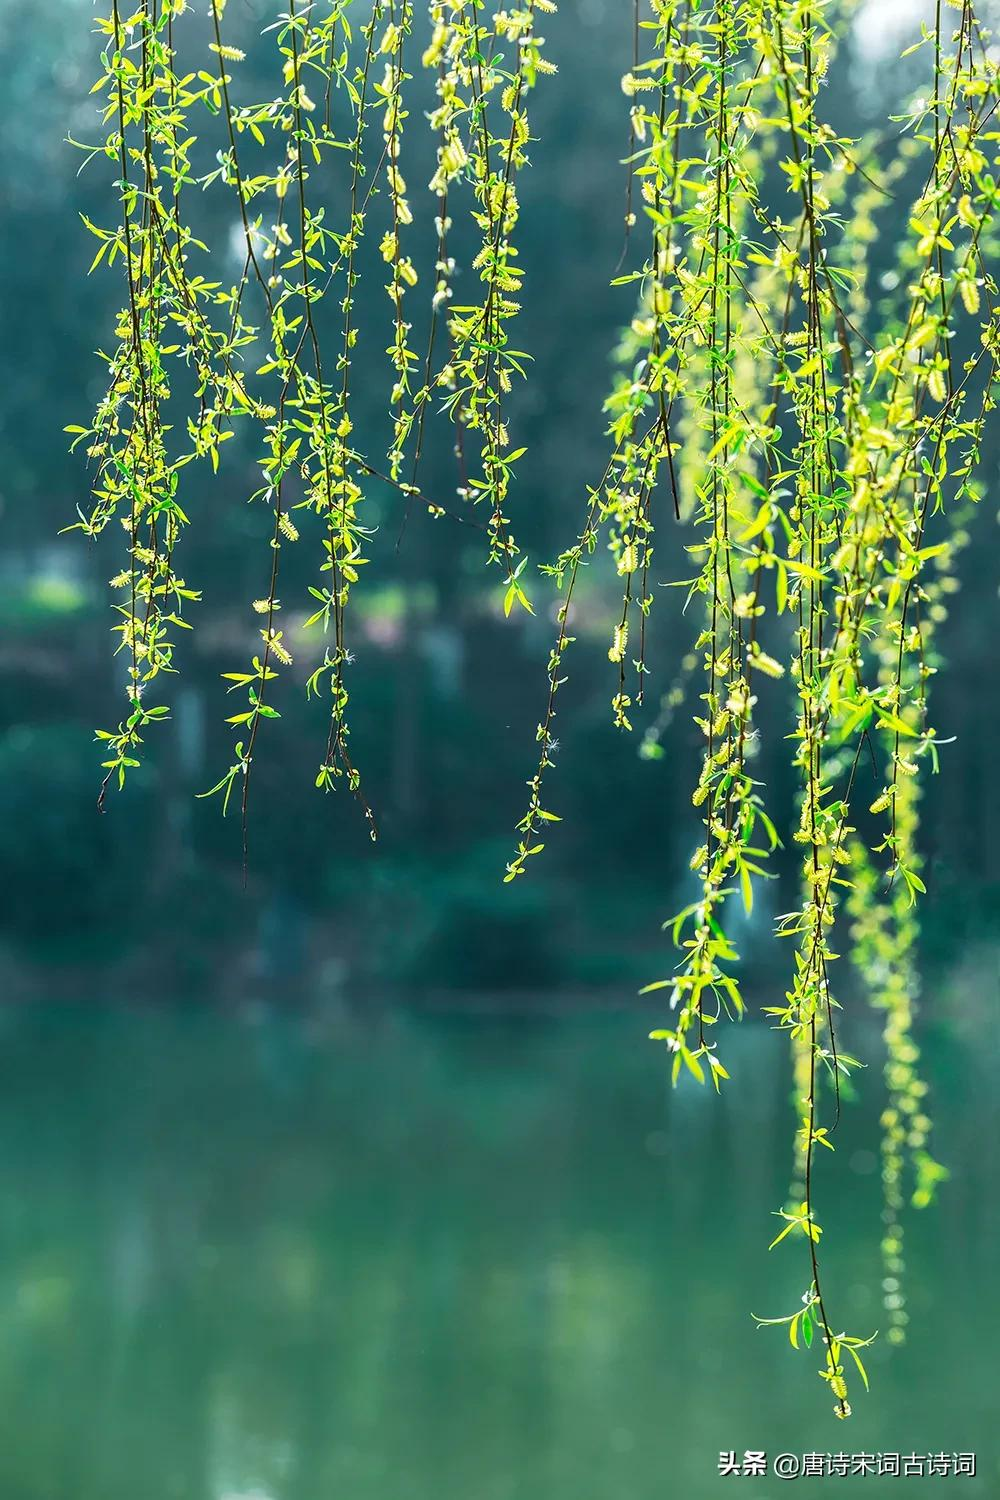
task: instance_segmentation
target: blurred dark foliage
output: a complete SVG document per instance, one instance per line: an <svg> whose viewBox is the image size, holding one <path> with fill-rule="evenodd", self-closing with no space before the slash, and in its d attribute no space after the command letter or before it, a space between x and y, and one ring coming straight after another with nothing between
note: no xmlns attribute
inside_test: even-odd
<svg viewBox="0 0 1000 1500"><path fill-rule="evenodd" d="M251 446L234 440L218 480L190 468L183 574L205 594L182 648L183 675L163 684L174 717L151 738L147 763L101 817L96 809L100 757L91 732L120 718L122 675L113 657L107 578L122 565L110 533L92 548L70 526L87 489L86 460L68 454L63 425L87 421L103 375L93 350L108 340L121 289L114 274L85 275L94 247L78 215L104 222L113 214L112 168L99 158L86 169L65 136L89 142L101 134L88 93L98 46L84 0L47 5L11 0L0 12L0 67L7 82L0 110L7 157L0 184L5 314L0 391L0 578L0 936L14 990L107 986L142 995L326 984L358 994L611 988L627 994L672 964L660 923L690 896L687 862L699 826L688 796L698 743L687 709L679 710L658 761L640 760L637 747L697 630L674 591L661 592L653 620L647 699L631 738L611 727L606 649L614 584L596 564L581 589L548 804L563 817L525 883L500 884L533 758L555 602L541 579L534 586L538 617L504 620L474 531L414 512L403 531L399 499L374 485L368 504L380 528L374 563L356 594L353 745L382 834L374 848L349 793L324 798L312 786L325 735L324 707L306 703L299 660L256 758L244 889L238 814L197 798L230 764L220 672L242 666L255 637L249 606L269 567L265 514L245 502L258 483ZM578 0L545 24L561 72L533 96L534 162L524 179L520 235L526 280L520 339L533 357L528 384L513 395L512 424L527 449L513 500L518 536L534 560L550 558L576 534L587 484L599 478L605 453L602 401L630 292L608 288L622 249L626 110L619 86L632 41L613 4ZM941 964L997 926L1000 834L991 747L998 743L994 660L997 437L986 450L987 489L963 563L963 586L940 637L950 662L935 686L933 719L942 735L957 734L926 797L927 945ZM382 356L391 320L376 264L361 299L370 379L359 407L359 441L376 459L385 445ZM768 916L796 904L794 858L786 854L774 900L737 937L765 981L773 971ZM426 79L417 78L404 164L415 203L432 167ZM780 828L794 825L794 791L778 723L758 765ZM253 41L267 17L262 0L231 7L234 39L249 50L245 87L266 94L267 51ZM444 418L432 425L422 477L427 494L452 502L456 471ZM829 95L859 131L870 106L847 51ZM218 188L196 207L223 262L232 209ZM411 233L422 286L407 299L426 316L431 209ZM281 596L298 607L315 567L303 548L283 581ZM662 578L684 576L683 534L672 557L666 528L657 553ZM774 716L785 709L781 684L767 686ZM367 239L375 247L382 232L376 198ZM880 103L895 85L883 68Z"/></svg>

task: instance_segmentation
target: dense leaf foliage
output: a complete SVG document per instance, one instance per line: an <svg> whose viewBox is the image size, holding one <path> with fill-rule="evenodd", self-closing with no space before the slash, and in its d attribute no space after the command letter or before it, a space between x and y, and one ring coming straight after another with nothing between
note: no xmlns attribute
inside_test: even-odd
<svg viewBox="0 0 1000 1500"><path fill-rule="evenodd" d="M681 955L674 973L647 986L670 995L671 1023L651 1033L669 1049L672 1071L721 1088L729 1078L718 1031L746 1010L730 916L735 902L750 913L788 820L756 773L764 737L787 741L797 786L802 901L776 923L791 957L784 1003L766 1007L794 1053L797 1122L793 1182L774 1243L800 1244L805 1260L802 1306L781 1319L795 1348L814 1343L840 1418L870 1338L840 1331L822 1274L816 1157L834 1146L842 1083L858 1065L838 1044L832 969L843 932L886 1031L883 1251L890 1340L904 1338L903 1203L927 1204L944 1172L927 1150L930 1125L911 1027L917 980L920 785L938 761L927 690L938 665L934 639L973 502L983 429L994 402L1000 342L988 256L995 246L998 62L971 0L940 0L914 43L924 81L904 116L864 140L842 135L825 116L824 84L852 18L849 0L638 0L627 16L634 62L622 82L628 129L624 252L614 282L628 302L608 414L608 463L584 497L578 534L541 573L558 594L536 768L506 881L517 881L544 847L558 699L566 681L580 573L599 551L609 553L622 590L608 629L612 723L628 732L648 675L647 628L660 583L683 587L693 628L664 710L672 713L700 671L695 715L704 748L692 798L703 826L691 859L699 896L667 922ZM554 67L539 29L553 1L432 0L418 30L412 0L291 0L268 29L280 91L261 101L242 97L240 50L226 41L225 0L213 0L203 55L189 58L186 0L146 0L128 13L115 1L101 20L104 140L87 151L110 162L119 200L114 222L86 224L125 289L107 363L108 385L89 426L70 428L94 464L93 501L79 525L92 538L117 521L125 537L116 630L129 669L123 721L103 730L105 781L123 785L167 704L150 701L179 666L187 606L200 592L178 572L187 464L210 463L239 428L253 433L271 538L255 600L260 643L224 677L237 702L232 760L210 792L240 801L245 842L253 764L295 643L282 627L281 560L286 547L311 548L316 561L308 628L325 641L307 691L326 700L328 720L316 787L350 787L374 837L377 822L350 750L351 601L370 561L366 495L373 481L397 493L402 525L413 506L481 531L485 560L499 569L503 612L534 609L526 564L511 523L518 461L506 400L528 366L519 331L519 181L528 164L530 94ZM379 251L392 328L385 364L389 451L374 453L357 440L354 347L373 300L362 303L362 248L375 195L389 208ZM238 219L243 273L229 286L187 216L190 199L201 191L228 194ZM418 193L405 180L413 73L418 65L434 77L435 174ZM457 481L446 505L420 487L425 427L434 419L452 423ZM409 307L422 295L411 244L425 223L435 246L426 347L416 349ZM469 305L454 301L455 242L468 246L479 292ZM888 239L896 265L874 279L869 250ZM883 789L861 799L859 768L868 761ZM656 724L642 752L663 756Z"/></svg>

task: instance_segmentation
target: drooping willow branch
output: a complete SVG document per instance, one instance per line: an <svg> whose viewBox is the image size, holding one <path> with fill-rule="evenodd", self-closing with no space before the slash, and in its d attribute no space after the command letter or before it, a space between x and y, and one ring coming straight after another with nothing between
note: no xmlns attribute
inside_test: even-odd
<svg viewBox="0 0 1000 1500"><path fill-rule="evenodd" d="M482 0L430 8L435 30L426 61L439 63L438 167L431 185L440 202L432 328L446 308L450 356L435 370L432 335L419 389L404 301L419 279L403 238L414 218L403 175L407 44L414 22L411 0L377 0L368 10L351 0L291 0L267 30L280 77L279 91L258 103L242 100L238 76L245 54L227 38L226 0L211 0L206 59L178 33L192 15L183 0L144 0L126 16L117 5L97 24L106 39L101 80L108 136L92 151L116 162L121 210L117 228L87 225L101 242L95 265L122 263L127 301L117 325L107 391L91 427L69 429L97 463L92 510L79 523L93 537L120 518L128 535L128 568L111 581L128 594L117 629L127 658L127 716L115 731L99 731L109 754L103 788L139 764L144 731L170 709L147 702L151 680L176 671L174 633L189 626L181 607L200 596L173 571L173 552L184 525L182 469L196 457L219 469L221 446L242 426L258 436L262 485L250 498L271 510L270 553L254 608L260 638L245 668L226 673L231 691L246 692L246 705L229 717L236 747L232 763L208 795L220 793L224 809L239 786L245 844L252 769L263 720L278 718L279 669L291 666L293 640L280 623L281 550L318 531L321 558L308 627L323 631L322 664L307 677L308 695L328 694L329 727L316 785L330 791L342 776L358 798L374 838L376 825L349 748L350 597L369 559L366 502L374 484L429 513L467 519L462 506L485 502L488 553L505 568L504 603L530 608L506 509L515 460L502 403L525 357L510 348L508 324L517 312L517 177L527 163L527 97L539 75L551 71L535 16L555 10L552 0L491 8ZM390 222L380 244L392 317L389 408L393 434L385 472L365 457L354 437L352 368L362 320L358 302L364 237L373 197L387 199ZM456 505L441 505L418 490L417 475L428 405L441 402L480 442L481 477L462 477ZM206 248L185 221L181 205L194 191L221 188L230 194L239 215L244 263L239 282L228 290L192 263ZM456 206L462 187L483 246L473 262L485 286L481 306L451 309L445 196ZM183 445L163 414L181 392L194 406ZM333 338L322 303L333 295L340 305L340 330ZM329 192L345 154L350 164L348 192ZM198 177L192 163L211 147L219 165ZM408 444L414 448L410 482L401 479ZM206 64L183 72L182 58Z"/></svg>
<svg viewBox="0 0 1000 1500"><path fill-rule="evenodd" d="M640 303L624 348L627 367L610 400L612 460L589 495L580 537L549 570L562 592L536 771L509 881L544 847L543 826L558 819L542 803L579 574L604 541L625 584L609 655L617 669L611 702L616 724L629 730L632 699L626 687L633 606L640 604L636 702L646 673L647 570L656 534L650 498L665 461L697 573L684 584L706 613L692 652L705 671L697 722L705 743L694 803L703 809L705 836L690 861L700 894L668 924L683 954L675 974L646 988L669 993L676 1019L651 1034L670 1048L674 1081L683 1069L719 1088L728 1075L711 1028L746 1009L725 913L738 897L749 912L779 835L751 771L761 732L758 680L788 675L797 697L794 762L800 782L801 905L776 923L796 953L785 1004L765 1007L792 1042L798 1110L796 1189L776 1240L805 1239L809 1274L800 1309L781 1320L796 1347L818 1334L837 1416L850 1414L845 1361L868 1383L859 1351L871 1340L835 1331L821 1274L816 1148L831 1148L840 1112L840 1079L857 1065L838 1041L832 937L847 892L861 958L877 947L883 962L864 965L874 1003L886 1012L886 1294L894 1340L903 1336L898 1179L905 1145L915 1154L921 1203L944 1172L924 1150L928 1127L912 1034L917 897L924 892L917 841L920 767L935 762L937 737L927 718L929 572L954 549L948 531L976 491L973 475L985 413L991 408L997 336L983 251L996 209L987 127L997 104L997 69L969 0L950 29L940 4L915 49L932 55L927 84L907 117L899 156L841 135L822 116L823 87L851 13L801 0L650 0L648 28L656 47L625 76L625 94L647 102L629 115L648 226L644 265L616 280L637 283ZM887 296L871 282L866 255L887 202L896 221L902 194L913 206ZM863 858L855 824L868 803L889 825ZM869 760L887 770L884 790L871 802ZM786 182L787 205L772 185L776 167ZM983 404L971 422L963 414L970 398ZM883 976L887 954L896 959L892 982ZM825 1111L820 1083L829 1077L831 1100ZM936 520L945 539L927 540Z"/></svg>
<svg viewBox="0 0 1000 1500"><path fill-rule="evenodd" d="M588 566L606 553L616 592L606 623L613 723L626 732L646 706L658 585L680 584L692 626L669 666L671 686L642 743L652 756L690 687L702 746L691 798L701 824L690 861L691 898L667 924L681 953L674 971L646 988L670 1000L670 1023L651 1033L668 1048L672 1074L725 1085L724 1023L749 1009L733 938L735 905L751 915L783 839L801 855L793 907L775 925L791 957L785 1001L764 1007L792 1050L796 1109L794 1184L775 1240L802 1248L802 1303L782 1319L794 1347L820 1341L821 1369L842 1418L867 1339L838 1330L823 1248L821 1157L835 1146L843 1079L855 1069L832 976L846 917L862 987L885 1021L884 1262L890 1339L903 1339L903 1181L922 1204L945 1173L927 1151L930 1128L913 1022L918 985L918 899L925 891L919 820L923 775L938 764L928 691L938 664L934 634L950 592L996 386L1000 338L990 257L996 248L998 71L992 44L970 0L940 0L909 51L921 78L911 106L877 134L855 140L829 117L826 86L854 12L849 0L644 0L621 9L628 124L625 248L613 282L634 300L607 403L608 457L568 546L541 570L560 593L533 774L507 881L517 880L544 847L557 717ZM510 501L525 451L511 431L510 394L529 356L519 348L521 181L533 146L527 106L539 79L555 71L539 29L553 1L429 0L426 16L408 0L285 0L271 12L258 61L268 79L256 101L226 0L211 0L203 34L183 0L141 0L127 15L115 0L101 20L104 140L90 151L107 162L118 191L114 223L88 226L123 288L103 395L90 427L70 429L93 463L93 497L79 524L91 538L120 523L125 563L113 578L127 706L118 727L103 731L105 788L140 763L146 730L170 711L152 698L182 663L179 643L198 593L176 570L194 462L221 469L224 444L236 437L256 455L268 547L247 626L248 662L223 675L239 702L229 766L209 794L240 803L245 847L252 774L301 636L285 624L286 547L314 557L307 630L323 639L305 686L326 708L316 786L352 790L374 838L375 821L351 747L350 674L358 647L354 601L371 563L376 495L398 500L400 532L412 511L451 516L481 533L486 561L500 568L503 610L533 607ZM238 218L242 273L227 288L197 227L202 193ZM418 483L429 424L442 415L452 423L457 493L443 506ZM367 433L357 382L359 339L379 328L383 431ZM407 181L420 81L433 90L434 172L425 192ZM791 744L797 806L776 809L759 775L763 737ZM468 241L477 290L456 306L456 256ZM434 265L429 294L420 285L421 248ZM876 271L873 246L891 247L891 267ZM425 344L410 319L427 316Z"/></svg>

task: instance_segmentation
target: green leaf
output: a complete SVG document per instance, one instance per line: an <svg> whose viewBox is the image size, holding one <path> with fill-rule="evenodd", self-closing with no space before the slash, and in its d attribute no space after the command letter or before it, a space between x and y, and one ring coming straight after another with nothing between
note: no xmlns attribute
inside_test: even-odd
<svg viewBox="0 0 1000 1500"><path fill-rule="evenodd" d="M786 1237L800 1222L797 1218L789 1221L786 1225L772 1241L767 1249L772 1249Z"/></svg>
<svg viewBox="0 0 1000 1500"><path fill-rule="evenodd" d="M742 897L745 910L748 916L753 912L753 887L749 871L745 863L741 863L739 872Z"/></svg>
<svg viewBox="0 0 1000 1500"><path fill-rule="evenodd" d="M848 1350L857 1367L865 1387L866 1391L870 1391L869 1381L865 1367L855 1348L849 1343L845 1345Z"/></svg>
<svg viewBox="0 0 1000 1500"><path fill-rule="evenodd" d="M681 1045L681 1055L685 1064L694 1077L701 1083L705 1083L705 1074L696 1054L693 1053L687 1048Z"/></svg>

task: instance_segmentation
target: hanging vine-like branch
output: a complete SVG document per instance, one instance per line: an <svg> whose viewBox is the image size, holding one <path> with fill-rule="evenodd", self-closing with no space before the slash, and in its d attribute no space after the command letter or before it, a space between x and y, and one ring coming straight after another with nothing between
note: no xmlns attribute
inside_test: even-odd
<svg viewBox="0 0 1000 1500"><path fill-rule="evenodd" d="M645 703L657 583L683 587L692 626L641 748L651 758L693 685L701 750L691 799L702 824L690 861L691 899L668 923L680 961L646 990L669 999L669 1023L651 1032L668 1050L672 1075L725 1086L724 1025L748 1010L732 933L734 904L750 913L783 839L801 852L796 905L775 924L792 955L784 1001L764 1007L792 1050L797 1115L792 1189L774 1241L802 1247L802 1302L781 1318L794 1348L821 1346L820 1372L843 1419L871 1337L840 1331L826 1268L820 1157L834 1148L843 1081L858 1065L843 1047L834 960L846 924L861 985L884 1021L884 1284L891 1342L905 1337L904 1183L921 1206L947 1174L927 1151L931 1126L915 1037L922 777L938 763L928 692L939 662L934 641L978 490L977 465L1000 369L1000 331L989 259L996 243L998 62L972 0L940 0L910 49L923 76L910 108L881 136L855 140L827 118L825 85L853 16L851 0L639 0L622 10L628 137L624 248L613 283L633 299L608 400L608 458L567 547L540 570L558 594L535 766L506 881L520 879L545 846L556 725L585 569L606 554L617 585L607 633L613 724L628 732ZM189 605L201 596L177 571L189 464L220 466L223 447L237 432L255 454L269 545L247 626L248 660L223 676L239 699L228 766L207 795L240 804L245 851L253 768L293 657L279 592L285 548L313 549L308 628L323 640L306 692L327 705L316 787L351 789L374 839L377 824L350 746L353 597L371 560L372 490L399 497L401 527L413 509L471 524L500 573L503 612L534 607L510 503L521 460L508 399L530 356L519 348L521 187L532 141L528 109L535 86L555 69L540 31L553 0L429 0L426 15L407 0L284 0L250 68L220 0L210 0L206 29L182 0L114 1L100 19L102 140L84 150L106 163L118 197L94 258L123 283L102 396L89 426L68 429L92 463L92 495L77 524L92 539L119 522L124 556L111 581L126 697L121 722L97 733L104 753L100 801L140 763L148 730L170 713L160 690L180 666ZM384 321L387 441L361 441L355 371L359 334ZM240 276L227 288L189 213L203 193L221 194L238 224ZM450 419L458 468L454 500L444 507L419 487L427 424ZM434 88L426 239L417 195L408 184L415 88ZM798 806L770 807L758 771L762 736L791 742ZM479 290L456 305L456 246L468 243ZM894 266L876 279L868 255L874 242L893 246ZM434 272L425 298L417 268L425 248ZM263 100L247 96L258 68L267 76ZM422 305L427 321L425 345L409 320ZM366 239L377 199L385 229Z"/></svg>

